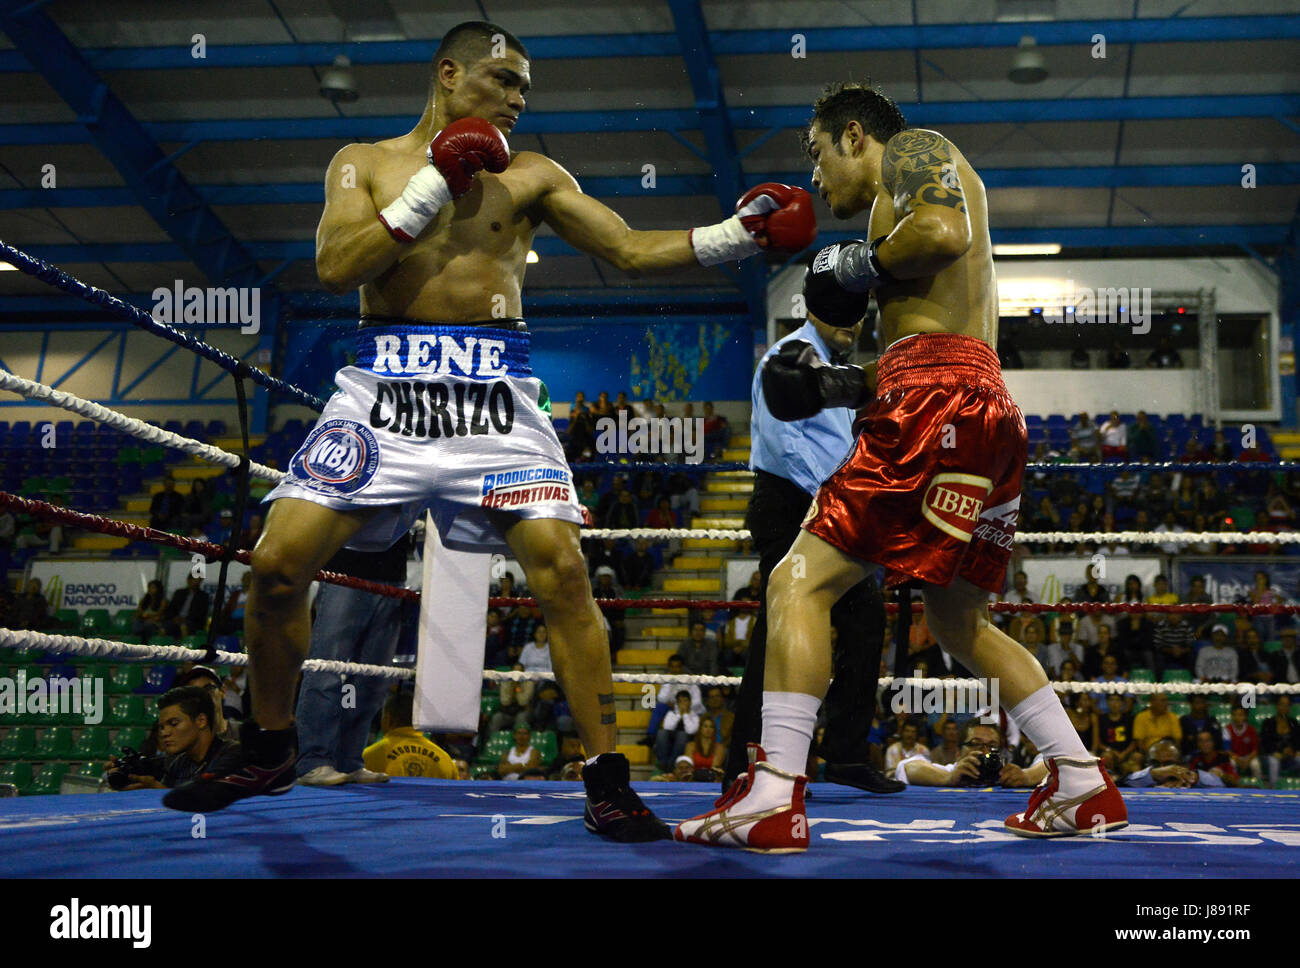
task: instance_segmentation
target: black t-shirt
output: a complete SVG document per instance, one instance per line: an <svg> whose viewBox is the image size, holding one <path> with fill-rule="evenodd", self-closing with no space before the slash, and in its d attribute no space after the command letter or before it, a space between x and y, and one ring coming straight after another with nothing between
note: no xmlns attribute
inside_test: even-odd
<svg viewBox="0 0 1300 968"><path fill-rule="evenodd" d="M1121 750L1126 748L1133 739L1133 727L1134 717L1130 714L1124 713L1117 719L1112 719L1107 711L1098 718L1098 732L1100 745Z"/></svg>

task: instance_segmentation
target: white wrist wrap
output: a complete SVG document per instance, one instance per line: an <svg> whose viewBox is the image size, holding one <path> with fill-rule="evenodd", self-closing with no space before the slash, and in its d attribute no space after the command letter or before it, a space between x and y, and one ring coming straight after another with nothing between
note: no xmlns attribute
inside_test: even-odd
<svg viewBox="0 0 1300 968"><path fill-rule="evenodd" d="M739 217L734 215L724 221L713 225L694 228L691 232L691 240L698 262L704 267L745 258L760 252L761 248L745 228Z"/></svg>
<svg viewBox="0 0 1300 968"><path fill-rule="evenodd" d="M412 242L434 218L441 207L451 201L451 193L446 181L437 168L430 164L421 169L411 177L401 195L378 214L380 218L388 228L393 237L403 242Z"/></svg>

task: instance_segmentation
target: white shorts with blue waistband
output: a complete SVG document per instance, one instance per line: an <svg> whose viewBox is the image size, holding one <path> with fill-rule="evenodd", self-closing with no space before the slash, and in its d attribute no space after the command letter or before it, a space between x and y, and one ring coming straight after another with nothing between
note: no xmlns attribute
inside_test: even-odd
<svg viewBox="0 0 1300 968"><path fill-rule="evenodd" d="M462 550L490 552L502 550L506 544L488 518L487 509L502 509L524 518L549 518L582 524L581 510L565 456L548 414L539 407L541 381L531 375L528 333L480 326L395 324L365 327L357 332L356 362L335 374L337 390L289 465L287 478L266 495L265 502L288 496L343 511L381 509L345 546L358 551L386 550L429 508L445 546Z"/></svg>

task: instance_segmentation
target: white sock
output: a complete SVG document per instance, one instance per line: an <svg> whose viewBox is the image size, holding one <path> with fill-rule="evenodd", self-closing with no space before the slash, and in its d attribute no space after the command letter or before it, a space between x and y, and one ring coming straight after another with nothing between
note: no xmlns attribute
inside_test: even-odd
<svg viewBox="0 0 1300 968"><path fill-rule="evenodd" d="M815 729L817 715L822 703L821 699L804 693L764 691L762 702L762 725L761 744L771 764L782 771L797 775L804 774L807 768L808 755Z"/></svg>
<svg viewBox="0 0 1300 968"><path fill-rule="evenodd" d="M1008 710L1009 715L1045 758L1057 756L1086 756L1090 755L1070 721L1057 693L1050 684L1042 687L1024 699L1012 709Z"/></svg>

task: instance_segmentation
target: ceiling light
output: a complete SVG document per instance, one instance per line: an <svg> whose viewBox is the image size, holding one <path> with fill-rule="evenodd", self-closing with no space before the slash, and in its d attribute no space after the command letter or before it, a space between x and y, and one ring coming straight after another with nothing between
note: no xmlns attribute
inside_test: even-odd
<svg viewBox="0 0 1300 968"><path fill-rule="evenodd" d="M1056 243L1047 243L1043 244L994 244L993 249L993 256L1020 256L1057 255L1061 250L1061 245Z"/></svg>
<svg viewBox="0 0 1300 968"><path fill-rule="evenodd" d="M539 256L535 251L530 249L526 256L526 263L530 264L539 262Z"/></svg>
<svg viewBox="0 0 1300 968"><path fill-rule="evenodd" d="M320 94L335 103L351 103L358 99L359 94L349 58L344 55L338 55L333 62L333 66L325 71L320 80Z"/></svg>
<svg viewBox="0 0 1300 968"><path fill-rule="evenodd" d="M1048 75L1043 56L1037 49L1035 38L1027 35L1021 38L1008 76L1013 83L1022 84L1033 84L1042 82Z"/></svg>

